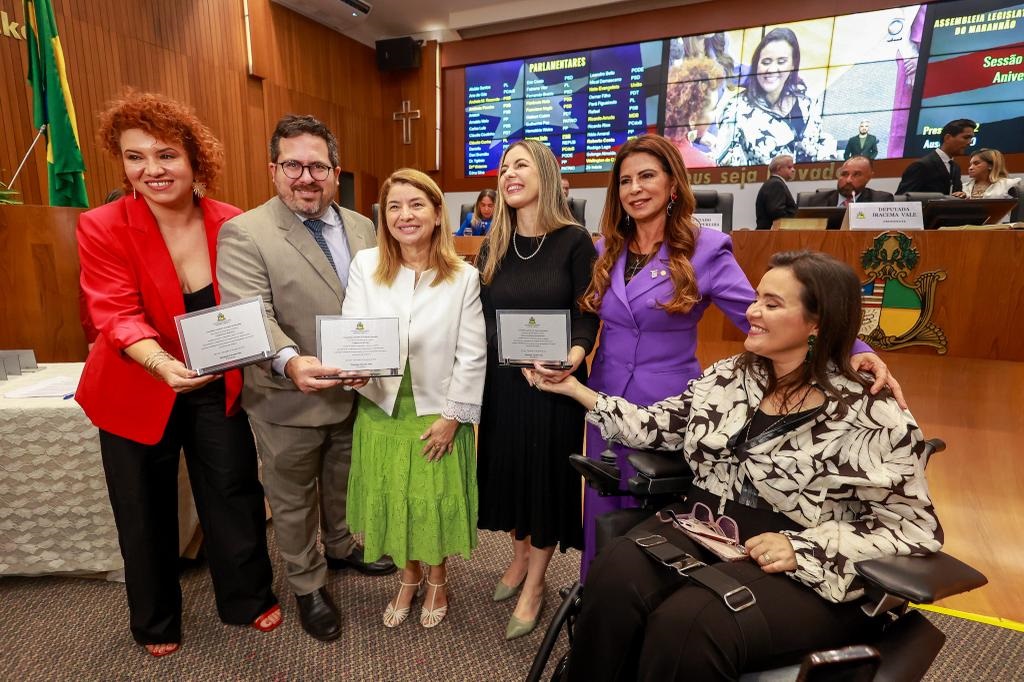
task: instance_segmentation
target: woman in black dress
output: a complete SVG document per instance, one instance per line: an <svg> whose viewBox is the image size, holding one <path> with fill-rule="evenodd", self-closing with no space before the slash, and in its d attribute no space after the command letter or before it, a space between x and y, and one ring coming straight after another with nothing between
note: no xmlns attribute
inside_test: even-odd
<svg viewBox="0 0 1024 682"><path fill-rule="evenodd" d="M498 203L492 226L478 259L483 281L481 294L488 337L488 362L478 446L479 528L510 532L515 555L496 587L494 601L502 601L522 590L505 635L510 640L533 631L543 604L545 571L555 548L582 547L580 479L569 466L568 455L582 451L584 427L582 408L566 397L536 391L520 369L498 366L495 310L500 309L569 309L571 313L570 368L564 372L586 382L585 359L593 347L599 322L595 315L580 313L578 301L587 288L596 254L590 234L573 220L560 186L559 164L549 149L539 142L528 140L514 143L503 155L498 178Z"/></svg>

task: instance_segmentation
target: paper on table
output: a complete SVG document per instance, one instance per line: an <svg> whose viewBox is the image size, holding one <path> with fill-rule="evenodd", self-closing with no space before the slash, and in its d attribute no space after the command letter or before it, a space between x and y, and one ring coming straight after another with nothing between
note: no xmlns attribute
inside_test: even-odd
<svg viewBox="0 0 1024 682"><path fill-rule="evenodd" d="M78 384L78 377L54 376L15 390L6 393L5 398L17 399L39 397L63 397L68 394L74 393Z"/></svg>

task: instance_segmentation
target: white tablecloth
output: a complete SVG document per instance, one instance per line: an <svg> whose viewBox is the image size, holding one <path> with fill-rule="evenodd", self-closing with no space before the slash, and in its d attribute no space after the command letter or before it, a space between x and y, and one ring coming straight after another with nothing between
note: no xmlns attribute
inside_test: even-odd
<svg viewBox="0 0 1024 682"><path fill-rule="evenodd" d="M0 575L38 575L58 573L97 573L119 571L123 566L101 461L98 433L74 399L50 398L5 398L6 393L53 376L79 377L84 363L51 363L37 371L0 382ZM195 534L198 524L183 461L179 471L179 547L184 548Z"/></svg>

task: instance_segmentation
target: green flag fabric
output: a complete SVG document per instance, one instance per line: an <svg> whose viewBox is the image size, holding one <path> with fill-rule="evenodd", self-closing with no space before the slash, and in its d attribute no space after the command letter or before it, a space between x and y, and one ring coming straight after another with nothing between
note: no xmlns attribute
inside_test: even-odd
<svg viewBox="0 0 1024 682"><path fill-rule="evenodd" d="M64 60L51 0L24 0L29 68L28 80L33 90L34 124L36 128L46 125L48 179L50 205L88 207L84 176L84 164L79 142L74 108L66 75Z"/></svg>

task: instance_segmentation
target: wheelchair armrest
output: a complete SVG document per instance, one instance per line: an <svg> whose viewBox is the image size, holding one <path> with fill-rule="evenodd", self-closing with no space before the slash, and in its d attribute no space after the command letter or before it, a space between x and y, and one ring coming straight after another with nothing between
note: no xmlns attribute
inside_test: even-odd
<svg viewBox="0 0 1024 682"><path fill-rule="evenodd" d="M975 569L953 557L942 552L924 556L895 556L856 562L855 569L870 585L888 594L917 603L929 603L983 586L988 582L986 577Z"/></svg>
<svg viewBox="0 0 1024 682"><path fill-rule="evenodd" d="M638 473L653 479L684 476L693 477L689 466L678 452L640 451L634 451L628 455L627 459Z"/></svg>
<svg viewBox="0 0 1024 682"><path fill-rule="evenodd" d="M658 495L681 495L687 491L693 479L693 474L683 458L677 453L649 451L636 451L628 455L628 460L638 473L629 479L628 486L631 493L639 497Z"/></svg>
<svg viewBox="0 0 1024 682"><path fill-rule="evenodd" d="M575 454L569 456L570 464L585 480L587 484L598 491L602 495L622 495L620 488L621 473L618 467L611 463L590 459L584 455Z"/></svg>

